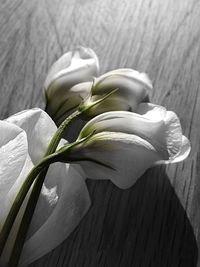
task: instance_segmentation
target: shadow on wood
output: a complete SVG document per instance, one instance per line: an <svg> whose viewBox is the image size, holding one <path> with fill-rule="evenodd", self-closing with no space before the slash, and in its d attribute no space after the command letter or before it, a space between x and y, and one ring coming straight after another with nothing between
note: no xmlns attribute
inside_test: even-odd
<svg viewBox="0 0 200 267"><path fill-rule="evenodd" d="M91 209L81 223L65 242L52 253L45 257L34 266L48 266L48 259L52 263L51 255L55 260L55 254L58 253L59 257L51 266L86 267L102 266L113 267L122 266L159 267L195 267L197 263L197 258L198 250L192 227L182 206L176 195L163 167L150 169L141 177L133 187L127 190L121 190L117 188L108 181L89 181L87 182L93 203Z"/></svg>

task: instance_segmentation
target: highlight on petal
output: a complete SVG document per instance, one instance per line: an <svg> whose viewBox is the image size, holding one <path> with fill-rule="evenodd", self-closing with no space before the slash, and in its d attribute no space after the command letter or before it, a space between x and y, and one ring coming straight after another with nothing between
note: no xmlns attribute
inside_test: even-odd
<svg viewBox="0 0 200 267"><path fill-rule="evenodd" d="M63 75L67 72L73 72L75 68L76 69L80 68L87 69L95 75L93 76L98 76L99 70L99 61L97 56L95 52L90 48L88 48L80 46L72 51L70 51L61 56L52 66L49 72L45 81L44 86L45 90L47 90L52 82L59 77ZM81 82L84 77L82 77L81 81L79 81L73 84L75 84ZM86 82L88 79L88 77L86 77Z"/></svg>
<svg viewBox="0 0 200 267"><path fill-rule="evenodd" d="M95 118L88 123L83 129L80 134L80 138L88 134L88 132L93 132L97 133L102 131L117 132L127 133L136 135L146 140L153 145L158 152L162 154L164 158L168 158L168 152L165 144L166 132L168 130L165 125L163 120L152 120L148 119L144 116L134 113L123 111L117 111L115 112L108 112L100 115Z"/></svg>
<svg viewBox="0 0 200 267"><path fill-rule="evenodd" d="M6 121L0 121L1 136L0 137L0 203L1 201L0 210L0 229L4 223L7 216L15 198L25 178L33 165L28 154L28 150L27 137L25 131L17 126L13 124ZM16 235L22 215L24 211L25 201L16 219L9 236L4 250L2 255L0 259L0 266L6 266Z"/></svg>
<svg viewBox="0 0 200 267"><path fill-rule="evenodd" d="M42 191L30 228L27 239L25 243L20 262L20 266L26 266L44 255L64 241L80 222L90 206L90 199L86 185L81 173L80 173L71 165L57 163L50 167L50 171L45 182L45 187L49 189L49 193ZM51 196L53 187L54 189L54 200L52 204L51 200L52 200Z"/></svg>
<svg viewBox="0 0 200 267"><path fill-rule="evenodd" d="M27 155L27 157L24 163L24 165L19 175L13 183L12 187L9 190L2 203L3 213L3 217L5 221L6 216L7 216L13 202L25 178L26 177L33 166L33 164L30 159L29 155ZM30 189L21 207L13 225L10 233L7 240L2 254L0 258L0 266L8 266L8 262L11 255L12 248L13 248L17 233L18 232L20 223L25 210L30 193Z"/></svg>
<svg viewBox="0 0 200 267"><path fill-rule="evenodd" d="M14 124L18 126L25 131L27 136L28 142L28 151L31 158L34 164L38 163L43 157L52 137L56 131L57 129L56 125L46 112L38 108L34 108L34 109L25 110L21 112L17 113L6 119L6 121Z"/></svg>
<svg viewBox="0 0 200 267"><path fill-rule="evenodd" d="M132 86L134 87L134 83L137 87L137 83L138 85L140 84L144 86L149 91L153 89L152 83L150 79L146 73L140 73L140 72L133 69L123 68L119 69L116 69L108 72L102 75L97 79L97 83L103 82L104 81L108 79L106 78L112 78L113 76L113 81L119 82L120 85L121 83L123 87L127 87ZM124 78L128 78L127 79L127 83L123 85L122 83L125 81L126 81Z"/></svg>
<svg viewBox="0 0 200 267"><path fill-rule="evenodd" d="M22 171L28 154L28 146L27 142L26 133L21 129L15 125L12 124L5 121L0 121L0 128L1 132L0 139L0 204L1 202L0 209L0 228L3 223L8 212L6 198L13 185Z"/></svg>

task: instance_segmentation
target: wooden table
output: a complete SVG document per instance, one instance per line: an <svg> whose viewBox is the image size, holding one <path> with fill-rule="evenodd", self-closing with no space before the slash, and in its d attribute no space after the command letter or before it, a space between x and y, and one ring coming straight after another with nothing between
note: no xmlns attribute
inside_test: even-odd
<svg viewBox="0 0 200 267"><path fill-rule="evenodd" d="M34 0L30 1L20 0L0 0L0 98L0 114L2 119L25 108L40 107L44 108L45 104L42 94L42 86L48 70L54 61L65 52L79 45L93 48L99 56L101 69L101 73L115 68L128 67L147 72L153 81L154 89L151 98L152 103L160 104L177 113L180 118L184 133L191 141L192 150L188 159L182 163L166 167L156 167L148 170L133 187L127 190L120 190L108 181L91 181L87 182L92 201L92 205L89 211L80 224L67 240L53 251L29 266L34 267L58 267L62 266L73 267L94 267L99 266L115 267L119 266L150 267L192 267L198 264L197 256L200 245L200 95L200 0L168 0L164 1L156 0L103 0L99 1L85 0Z"/></svg>

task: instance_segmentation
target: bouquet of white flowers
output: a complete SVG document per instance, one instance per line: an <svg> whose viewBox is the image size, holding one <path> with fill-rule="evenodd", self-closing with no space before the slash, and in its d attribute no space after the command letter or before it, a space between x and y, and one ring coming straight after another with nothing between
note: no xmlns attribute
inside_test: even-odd
<svg viewBox="0 0 200 267"><path fill-rule="evenodd" d="M0 197L1 201L0 212L0 249L1 255L0 262L1 266L26 266L35 260L49 252L63 241L75 228L86 213L90 206L90 199L85 182L85 178L96 179L109 179L117 186L122 189L130 188L136 181L149 167L159 164L175 163L184 160L190 152L190 144L188 139L183 135L179 119L175 113L167 110L163 107L149 103L149 94L153 89L152 83L146 74L130 69L119 69L111 71L99 76L99 64L97 56L92 49L80 47L74 51L68 52L55 62L48 74L44 86L44 92L46 99L46 112L37 108L20 112L0 122L1 131L0 142Z"/></svg>

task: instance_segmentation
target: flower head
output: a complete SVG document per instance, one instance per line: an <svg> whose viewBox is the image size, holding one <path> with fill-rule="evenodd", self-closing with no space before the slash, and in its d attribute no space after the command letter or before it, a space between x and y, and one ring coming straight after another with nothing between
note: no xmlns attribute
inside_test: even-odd
<svg viewBox="0 0 200 267"><path fill-rule="evenodd" d="M86 86L80 86L75 88L71 90L73 86L79 83L91 81L94 76L98 76L99 68L99 62L97 57L95 53L92 49L88 48L81 47L73 51L68 52L65 54L54 63L48 74L44 84L44 88L47 101L47 105L46 109L48 113L56 120L65 115L65 117L73 112L75 108L79 105L83 98L87 96L89 92L90 87Z"/></svg>
<svg viewBox="0 0 200 267"><path fill-rule="evenodd" d="M138 114L124 111L108 112L100 115L94 118L85 125L80 134L79 139L83 138L93 133L91 137L76 147L71 152L71 158L79 162L85 172L87 177L94 179L109 179L120 188L127 188L133 185L136 181L147 169L155 164L165 163L171 163L181 161L188 156L190 149L190 144L187 138L183 136L181 126L178 117L174 112L168 111L163 107L145 103L141 103L138 108Z"/></svg>
<svg viewBox="0 0 200 267"><path fill-rule="evenodd" d="M67 164L56 163L50 167L46 177L30 227L26 241L22 252L20 266L25 266L42 256L54 248L64 240L74 229L89 208L90 200L84 180L84 174L78 166L74 166ZM0 209L0 226L2 226L18 191L30 170L42 159L51 139L57 128L49 116L43 111L39 109L33 109L20 112L10 117L4 121L0 121L1 132L0 141L0 198L1 202ZM28 197L25 200L7 241L5 249L1 258L0 263L5 266L10 254L17 230L25 209ZM48 235L48 243L46 238Z"/></svg>
<svg viewBox="0 0 200 267"><path fill-rule="evenodd" d="M87 107L87 106L92 104L101 99L106 95L113 92L107 99L99 103L89 110L86 114L89 117L93 117L107 111L115 111L119 110L128 111L136 111L139 103L145 102L152 87L151 81L145 73L140 73L137 71L130 69L117 69L112 71L108 72L101 76L95 79L89 97L85 100L81 106L81 108Z"/></svg>

